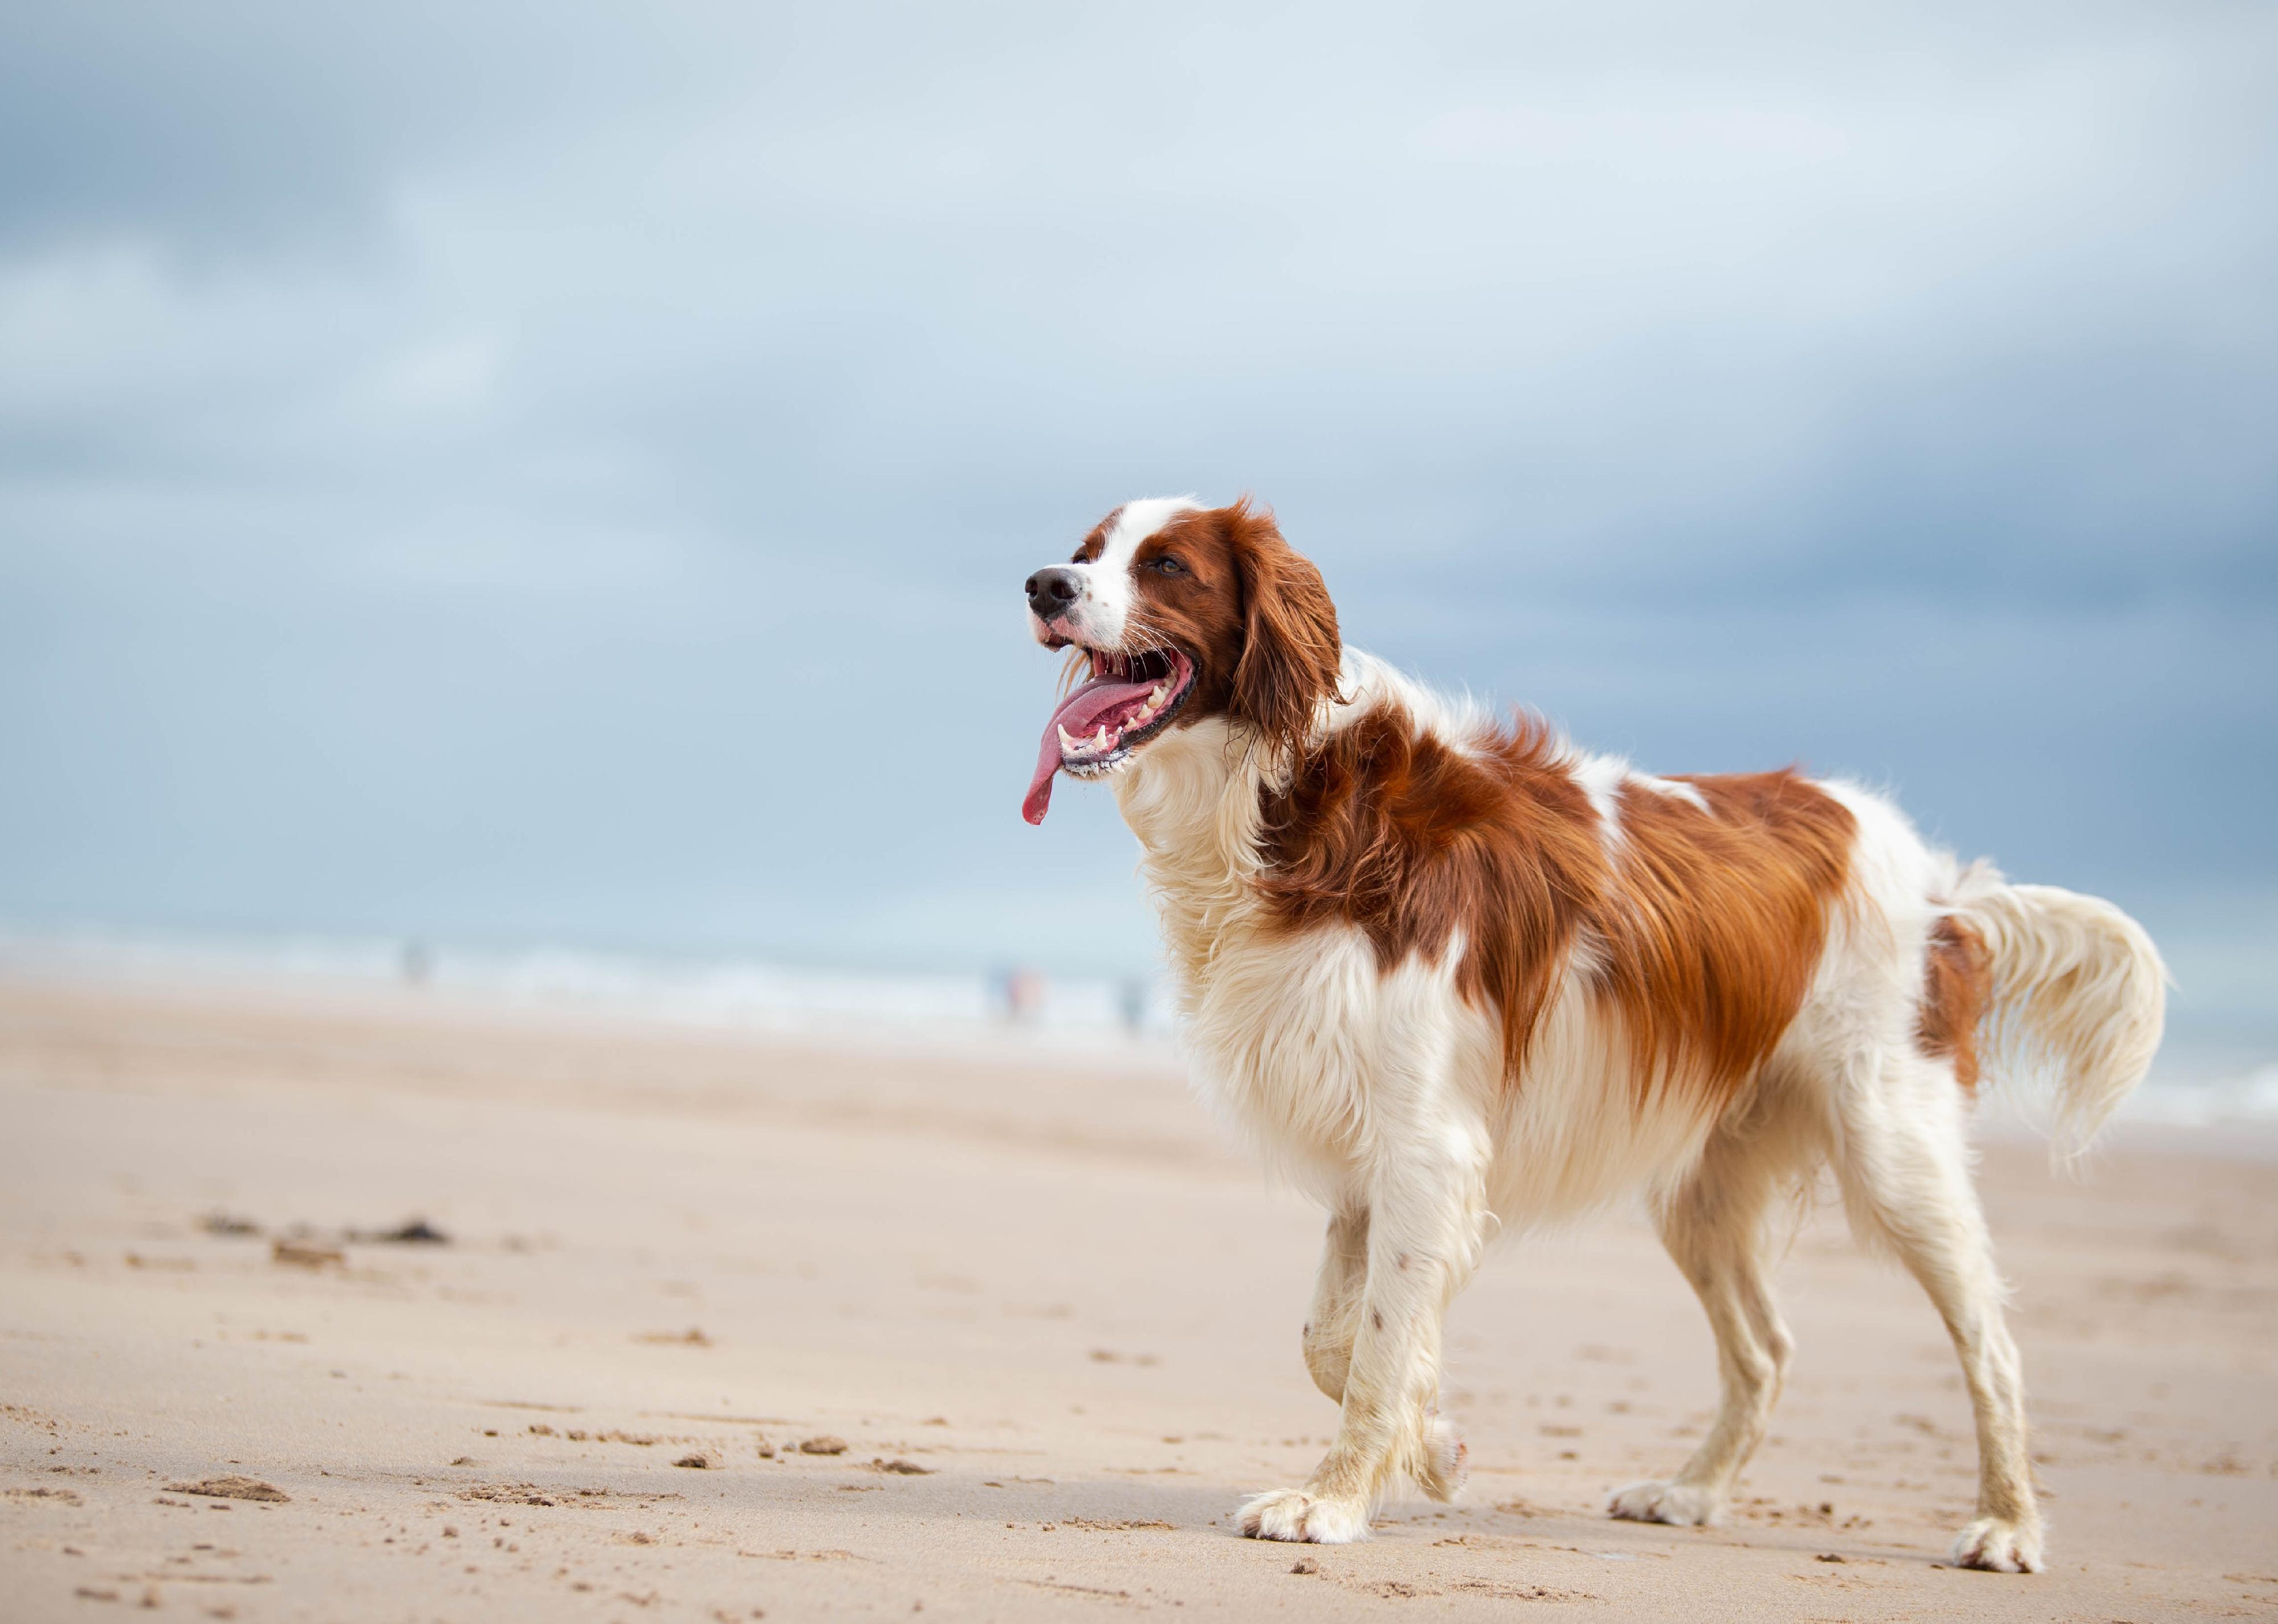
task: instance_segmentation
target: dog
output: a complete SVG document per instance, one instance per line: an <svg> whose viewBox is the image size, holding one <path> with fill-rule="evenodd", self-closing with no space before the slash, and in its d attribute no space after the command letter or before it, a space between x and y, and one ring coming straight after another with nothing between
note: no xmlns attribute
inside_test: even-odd
<svg viewBox="0 0 2278 1624"><path fill-rule="evenodd" d="M1403 1482L1444 1500L1461 1487L1465 1449L1438 1408L1443 1317L1494 1233L1544 1225L1640 1193L1715 1330L1723 1391L1714 1426L1674 1476L1618 1490L1611 1515L1685 1526L1712 1521L1764 1432L1793 1347L1769 1289L1776 1216L1831 1166L1855 1236L1898 1258L1925 1290L1951 1332L1974 1409L1981 1468L1976 1513L1953 1546L1960 1565L2017 1573L2043 1564L2018 1360L1972 1175L1966 1127L1983 1069L2052 1073L2060 1138L2078 1148L2147 1071L2162 1032L2167 973L2148 934L2108 902L2023 883L1928 846L1889 799L1854 784L1783 772L1658 777L1579 749L1529 713L1499 721L1343 645L1325 582L1260 506L1155 498L1114 509L1072 556L1026 580L1030 630L1081 678L1047 724L1022 814L1040 824L1058 774L1111 782L1160 914L1198 1086L1274 1167L1325 1204L1328 1232L1301 1348L1313 1380L1342 1410L1335 1439L1307 1483L1248 1498L1239 1525L1257 1539L1336 1543L1365 1538L1376 1506Z"/></svg>

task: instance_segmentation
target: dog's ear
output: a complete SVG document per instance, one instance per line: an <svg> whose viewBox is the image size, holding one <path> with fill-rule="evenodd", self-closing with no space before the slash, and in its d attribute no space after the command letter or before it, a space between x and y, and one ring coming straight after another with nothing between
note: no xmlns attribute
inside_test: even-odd
<svg viewBox="0 0 2278 1624"><path fill-rule="evenodd" d="M1232 680L1231 713L1256 727L1268 750L1278 754L1303 745L1319 706L1336 694L1340 675L1341 644L1334 607L1317 567L1289 547L1269 510L1253 507L1246 496L1221 514L1243 591L1245 642Z"/></svg>

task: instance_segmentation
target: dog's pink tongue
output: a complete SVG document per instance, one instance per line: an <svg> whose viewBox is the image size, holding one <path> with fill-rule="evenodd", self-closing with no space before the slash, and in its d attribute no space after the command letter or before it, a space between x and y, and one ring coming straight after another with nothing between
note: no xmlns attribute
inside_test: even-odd
<svg viewBox="0 0 2278 1624"><path fill-rule="evenodd" d="M1044 727L1036 764L1022 807L1022 816L1032 825L1041 825L1048 810L1054 777L1063 760L1059 732L1064 727L1071 736L1081 739L1091 735L1100 718L1118 707L1146 698L1153 684L1101 678L1087 682L1072 692L1057 708Z"/></svg>
<svg viewBox="0 0 2278 1624"><path fill-rule="evenodd" d="M1041 825L1048 810L1055 775L1061 762L1061 752L1055 728L1048 728L1043 741L1037 763L1021 808L1024 820L1032 825Z"/></svg>

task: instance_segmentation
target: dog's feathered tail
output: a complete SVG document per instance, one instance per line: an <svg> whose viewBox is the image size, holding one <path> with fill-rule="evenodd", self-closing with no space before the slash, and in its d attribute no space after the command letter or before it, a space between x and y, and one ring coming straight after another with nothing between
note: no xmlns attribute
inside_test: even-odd
<svg viewBox="0 0 2278 1624"><path fill-rule="evenodd" d="M2132 918L2102 899L2050 886L2011 884L1988 864L1976 863L1959 874L1950 907L1982 934L1991 964L1991 990L1978 1036L1987 1073L2006 1081L2030 1072L2052 1086L2054 1148L2064 1158L2078 1157L2117 1106L2144 1079L2161 1040L2168 974L2151 937Z"/></svg>

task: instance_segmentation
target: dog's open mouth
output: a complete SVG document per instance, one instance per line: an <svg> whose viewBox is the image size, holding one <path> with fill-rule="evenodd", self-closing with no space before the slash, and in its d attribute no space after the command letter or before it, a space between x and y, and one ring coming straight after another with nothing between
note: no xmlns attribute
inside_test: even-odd
<svg viewBox="0 0 2278 1624"><path fill-rule="evenodd" d="M1195 678L1193 661L1175 649L1163 648L1130 655L1089 649L1092 675L1061 701L1044 729L1036 766L1022 809L1027 822L1041 824L1048 808L1054 774L1062 769L1077 777L1103 777L1128 762L1137 747L1163 731L1185 701Z"/></svg>

